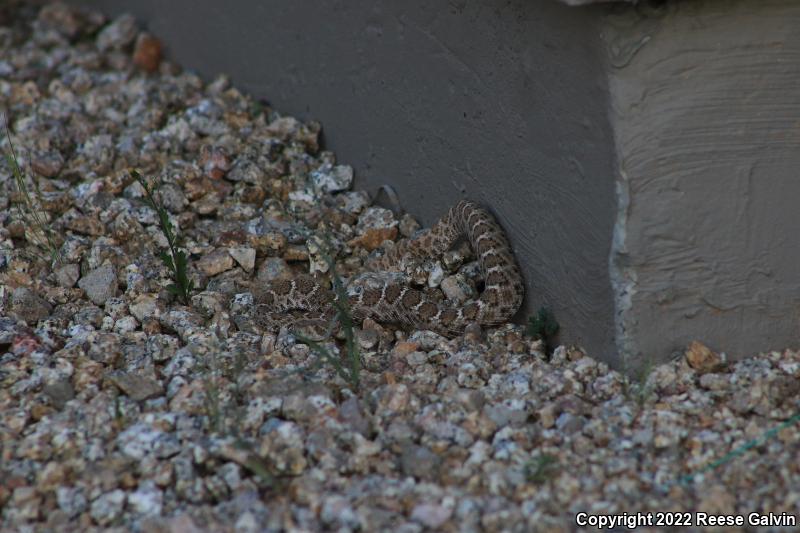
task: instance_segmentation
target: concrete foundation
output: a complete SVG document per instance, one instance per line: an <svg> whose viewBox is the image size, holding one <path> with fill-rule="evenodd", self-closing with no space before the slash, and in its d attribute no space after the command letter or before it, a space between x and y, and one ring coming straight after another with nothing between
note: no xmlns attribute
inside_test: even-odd
<svg viewBox="0 0 800 533"><path fill-rule="evenodd" d="M562 341L583 344L593 356L630 369L646 361L664 360L694 338L735 356L791 345L797 337L800 280L793 241L800 218L790 203L800 184L794 177L799 157L800 96L797 92L800 6L791 1L700 1L570 7L548 0L422 2L274 0L236 2L81 0L111 16L129 10L164 41L172 59L207 77L228 72L237 86L286 113L323 122L325 146L356 169L357 186L373 189L388 183L396 189L405 208L429 224L461 197L471 197L491 207L509 233L526 276L528 295L520 319L544 305L552 309L562 326Z"/></svg>
<svg viewBox="0 0 800 533"><path fill-rule="evenodd" d="M800 4L790 1L757 1L664 2L659 8L615 9L604 17L603 30L610 56L609 77L612 114L619 164L617 187L620 198L611 268L619 312L617 337L622 351L634 360L662 360L695 338L735 358L765 350L796 346L800 337L800 245L800 212L796 207L800 192L800 94L796 88L800 77Z"/></svg>

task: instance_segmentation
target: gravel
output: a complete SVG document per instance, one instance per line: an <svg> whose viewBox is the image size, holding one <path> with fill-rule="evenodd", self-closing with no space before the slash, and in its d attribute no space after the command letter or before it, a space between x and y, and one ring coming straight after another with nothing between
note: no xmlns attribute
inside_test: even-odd
<svg viewBox="0 0 800 533"><path fill-rule="evenodd" d="M359 271L370 253L420 228L412 217L375 207L363 191L352 191L353 169L319 146L320 125L284 116L244 95L222 75L209 83L162 58L158 37L143 33L130 15L111 20L53 2L41 8L21 1L0 9L0 105L21 165L41 190L41 204L58 239L60 262L53 269L14 205L19 199L7 162L0 161L0 214L0 531L251 531L316 530L573 531L577 513L603 514L677 510L715 513L796 512L800 503L799 427L800 353L790 350L763 353L735 363L696 341L682 356L630 379L575 347L559 346L551 353L514 323L449 339L424 331L403 331L366 320L355 331L364 364L358 390L289 333L259 330L249 314L265 281L328 270L316 232L328 234L337 270L346 279ZM189 257L189 274L197 287L187 307L169 292L169 273L158 256L168 245L130 172L132 167L161 184L159 195ZM478 273L469 249L460 248L407 274L420 288L459 302L475 293ZM330 341L329 350L342 351L341 341Z"/></svg>

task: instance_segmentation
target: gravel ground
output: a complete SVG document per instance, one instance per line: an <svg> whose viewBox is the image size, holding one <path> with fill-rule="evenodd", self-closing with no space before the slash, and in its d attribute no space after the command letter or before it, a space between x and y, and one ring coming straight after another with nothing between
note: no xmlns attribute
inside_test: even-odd
<svg viewBox="0 0 800 533"><path fill-rule="evenodd" d="M413 219L372 205L366 193L352 190L352 169L318 146L320 126L283 116L236 90L224 76L208 84L161 58L159 40L140 31L131 16L112 20L52 3L43 8L6 3L0 9L0 126L9 129L18 160L40 191L40 212L53 232L60 259L52 269L36 225L21 216L10 163L0 164L0 531L136 531L155 532L320 530L365 531L572 531L579 512L591 515L677 511L732 514L775 513L778 518L800 514L800 426L792 416L799 411L800 352L765 353L733 364L696 342L674 360L630 380L575 348L561 346L549 353L515 324L447 339L427 331L403 332L366 320L356 331L364 366L357 389L290 334L259 331L249 315L258 288L273 279L308 271L323 276L329 267L310 233L329 233L339 273L347 279L381 243L412 234L419 226ZM159 195L190 256L188 269L196 287L189 305L182 305L167 289L170 274L157 255L168 245L130 167L161 185ZM417 283L457 301L475 292L476 267L468 249L460 248L410 274ZM691 514L689 529L700 529L700 515ZM746 452L725 457L751 443Z"/></svg>

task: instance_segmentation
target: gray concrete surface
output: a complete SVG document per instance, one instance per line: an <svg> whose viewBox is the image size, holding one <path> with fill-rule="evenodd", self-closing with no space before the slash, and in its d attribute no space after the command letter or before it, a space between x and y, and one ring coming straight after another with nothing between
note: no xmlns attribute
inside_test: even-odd
<svg viewBox="0 0 800 533"><path fill-rule="evenodd" d="M610 89L620 174L617 185L621 197L612 260L615 290L620 309L618 339L632 361L665 358L695 338L734 357L798 345L800 334L800 247L796 244L800 229L800 178L800 93L797 88L800 75L800 4L789 0L754 2L738 1L670 2L657 9L617 10L605 19L604 32L611 54Z"/></svg>
<svg viewBox="0 0 800 533"><path fill-rule="evenodd" d="M607 119L607 95L596 9L571 9L550 0L408 2L374 1L247 1L233 2L85 0L78 3L100 9L110 15L129 10L165 41L171 58L207 77L228 72L237 86L268 101L281 112L323 122L325 146L356 169L357 186L375 189L382 184L394 185L405 208L429 224L461 197L472 197L491 207L508 230L527 279L528 296L520 320L543 304L552 308L564 331L562 340L584 344L595 356L614 359L613 305L608 264L614 213L613 137Z"/></svg>

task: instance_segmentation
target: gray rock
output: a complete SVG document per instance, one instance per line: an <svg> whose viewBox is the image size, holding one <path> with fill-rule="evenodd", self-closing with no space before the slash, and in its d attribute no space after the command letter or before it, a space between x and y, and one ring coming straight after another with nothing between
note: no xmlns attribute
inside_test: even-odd
<svg viewBox="0 0 800 533"><path fill-rule="evenodd" d="M408 238L412 236L415 232L419 230L421 226L420 226L419 222L410 215L406 213L401 218L399 222L399 230L402 236Z"/></svg>
<svg viewBox="0 0 800 533"><path fill-rule="evenodd" d="M230 269L234 267L234 260L226 249L218 249L206 254L196 262L196 268L208 276L213 276Z"/></svg>
<svg viewBox="0 0 800 533"><path fill-rule="evenodd" d="M163 492L156 486L154 481L150 480L146 480L140 483L136 491L128 495L128 503L133 511L141 515L161 515L163 504Z"/></svg>
<svg viewBox="0 0 800 533"><path fill-rule="evenodd" d="M53 404L57 409L61 410L67 402L74 398L75 394L73 387L69 380L61 380L44 386L43 389L44 394L50 398Z"/></svg>
<svg viewBox="0 0 800 533"><path fill-rule="evenodd" d="M425 447L409 443L406 443L403 447L400 461L402 470L405 475L424 480L433 480L438 478L441 462L441 458Z"/></svg>
<svg viewBox="0 0 800 533"><path fill-rule="evenodd" d="M265 285L277 279L286 279L291 278L292 274L286 261L281 258L272 257L265 259L258 270L256 277L258 283Z"/></svg>
<svg viewBox="0 0 800 533"><path fill-rule="evenodd" d="M0 344L10 344L18 333L19 327L15 318L7 317L0 317Z"/></svg>
<svg viewBox="0 0 800 533"><path fill-rule="evenodd" d="M117 435L117 445L120 451L126 456L136 460L141 460L151 454L156 457L166 458L177 454L180 450L180 446L174 434L167 433L148 424L140 423L129 427Z"/></svg>
<svg viewBox="0 0 800 533"><path fill-rule="evenodd" d="M131 14L123 14L116 19L110 24L105 27L97 36L97 47L102 51L107 51L113 49L121 49L133 44L135 38L138 32L135 19Z"/></svg>
<svg viewBox="0 0 800 533"><path fill-rule="evenodd" d="M56 270L55 273L56 280L61 287L68 288L73 288L80 276L80 272L79 265L75 264L66 264Z"/></svg>
<svg viewBox="0 0 800 533"><path fill-rule="evenodd" d="M140 322L147 318L157 318L161 315L160 310L156 297L148 294L143 294L136 297L133 302L129 305L129 309L132 315Z"/></svg>
<svg viewBox="0 0 800 533"><path fill-rule="evenodd" d="M109 264L105 264L91 271L80 279L78 286L85 291L88 297L97 305L104 305L107 299L116 296L118 289L117 277L116 272L113 266Z"/></svg>
<svg viewBox="0 0 800 533"><path fill-rule="evenodd" d="M436 530L446 523L452 515L453 510L444 506L428 503L423 503L414 507L411 515L411 519L421 523L427 527Z"/></svg>
<svg viewBox="0 0 800 533"><path fill-rule="evenodd" d="M96 327L100 327L104 316L103 310L96 306L91 304L89 304L80 309L74 316L72 320L75 324L86 325L90 325Z"/></svg>
<svg viewBox="0 0 800 533"><path fill-rule="evenodd" d="M475 297L475 291L463 275L459 274L446 277L441 281L440 287L444 293L447 299L459 304Z"/></svg>
<svg viewBox="0 0 800 533"><path fill-rule="evenodd" d="M337 196L341 207L346 212L355 215L357 215L363 211L370 203L369 195L364 191L354 191L352 192L347 192Z"/></svg>
<svg viewBox="0 0 800 533"><path fill-rule="evenodd" d="M163 393L163 388L159 382L151 378L137 374L121 371L116 371L108 374L108 379L130 398L136 401L140 401L159 396Z"/></svg>
<svg viewBox="0 0 800 533"><path fill-rule="evenodd" d="M249 247L235 247L229 249L229 253L234 260L247 272L252 272L254 268L256 256L256 249Z"/></svg>
<svg viewBox="0 0 800 533"><path fill-rule="evenodd" d="M358 232L362 234L370 230L384 230L398 227L398 223L394 216L394 214L391 210L379 207L370 207L363 212L359 218L357 225Z"/></svg>
<svg viewBox="0 0 800 533"><path fill-rule="evenodd" d="M56 498L60 509L67 514L68 517L74 517L85 511L87 507L87 501L82 487L65 487L63 486L56 489Z"/></svg>
<svg viewBox="0 0 800 533"><path fill-rule="evenodd" d="M334 166L329 163L326 163L316 170L312 171L309 176L314 191L318 193L334 193L348 190L352 186L353 180L353 168L347 165L338 165Z"/></svg>
<svg viewBox="0 0 800 533"><path fill-rule="evenodd" d="M90 515L99 525L104 526L109 524L122 514L126 498L126 494L124 491L117 489L102 495L92 502L90 510Z"/></svg>
<svg viewBox="0 0 800 533"><path fill-rule="evenodd" d="M12 307L15 314L21 319L30 325L34 325L44 318L48 317L52 310L52 306L46 301L31 290L25 287L17 287L12 294Z"/></svg>

